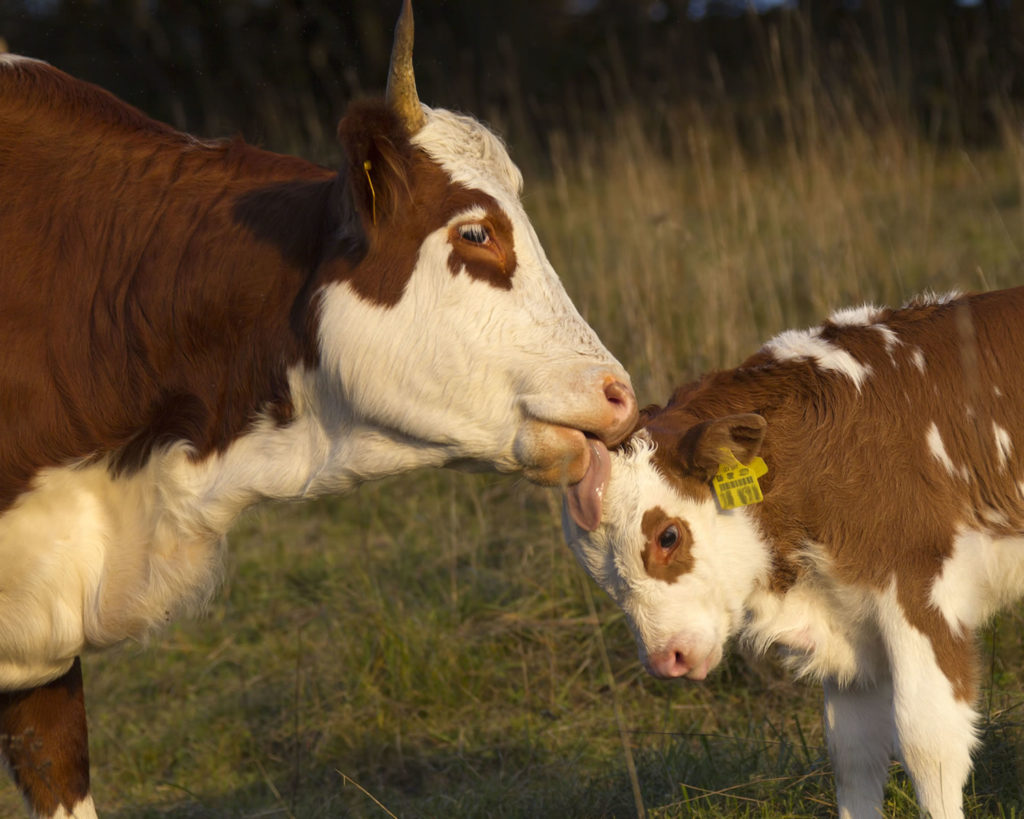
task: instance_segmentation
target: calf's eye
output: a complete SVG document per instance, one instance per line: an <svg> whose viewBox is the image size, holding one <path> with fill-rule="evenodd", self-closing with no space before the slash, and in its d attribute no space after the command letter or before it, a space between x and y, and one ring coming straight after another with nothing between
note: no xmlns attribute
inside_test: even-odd
<svg viewBox="0 0 1024 819"><path fill-rule="evenodd" d="M482 225L478 223L469 223L458 226L458 231L460 238L474 244L485 244L489 239L489 234L486 228Z"/></svg>
<svg viewBox="0 0 1024 819"><path fill-rule="evenodd" d="M672 548L678 543L679 537L678 527L674 524L667 527L659 534L658 539L659 546L664 550L668 550Z"/></svg>

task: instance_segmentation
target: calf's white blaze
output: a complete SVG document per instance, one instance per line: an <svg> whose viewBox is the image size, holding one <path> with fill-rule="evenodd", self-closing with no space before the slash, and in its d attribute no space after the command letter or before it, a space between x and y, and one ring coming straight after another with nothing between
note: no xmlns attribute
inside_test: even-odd
<svg viewBox="0 0 1024 819"><path fill-rule="evenodd" d="M640 437L633 439L630 453L614 453L601 527L593 533L583 532L563 510L563 524L568 542L584 568L620 605L633 629L641 660L651 668L651 657L671 651L684 653L693 675L703 676L721 661L724 643L741 625L750 588L768 569L767 555L742 512L719 513L714 501L681 498L650 465L653 450ZM641 556L646 546L637 511L641 497L644 509L660 507L686 523L693 536L693 569L670 583L648 575Z"/></svg>

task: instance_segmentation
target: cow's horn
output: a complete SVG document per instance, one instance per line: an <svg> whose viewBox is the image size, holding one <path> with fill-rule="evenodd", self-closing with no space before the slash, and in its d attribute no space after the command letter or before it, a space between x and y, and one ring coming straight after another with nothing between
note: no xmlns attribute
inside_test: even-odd
<svg viewBox="0 0 1024 819"><path fill-rule="evenodd" d="M414 30L411 0L404 0L403 7L395 28L395 33L386 92L386 101L404 123L411 134L415 133L425 124L425 117L417 94L412 61Z"/></svg>

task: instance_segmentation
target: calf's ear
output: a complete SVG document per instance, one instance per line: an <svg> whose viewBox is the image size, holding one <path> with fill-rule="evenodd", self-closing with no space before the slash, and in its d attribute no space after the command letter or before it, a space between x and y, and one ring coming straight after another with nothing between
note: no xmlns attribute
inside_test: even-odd
<svg viewBox="0 0 1024 819"><path fill-rule="evenodd" d="M703 481L709 481L717 472L720 466L732 464L734 460L747 465L759 454L767 424L762 416L751 413L728 416L703 422L691 428L679 442L677 456L690 472Z"/></svg>

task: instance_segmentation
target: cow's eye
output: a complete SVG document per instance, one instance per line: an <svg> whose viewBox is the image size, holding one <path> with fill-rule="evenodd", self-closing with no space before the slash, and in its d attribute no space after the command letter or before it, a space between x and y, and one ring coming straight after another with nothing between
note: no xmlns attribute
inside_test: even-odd
<svg viewBox="0 0 1024 819"><path fill-rule="evenodd" d="M668 550L674 547L679 542L679 532L677 526L674 524L667 527L659 534L658 539L659 546L664 550Z"/></svg>
<svg viewBox="0 0 1024 819"><path fill-rule="evenodd" d="M486 227L478 223L468 223L459 226L458 231L460 238L471 243L480 245L486 244L490 237Z"/></svg>

